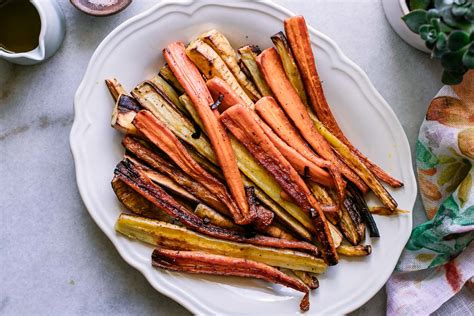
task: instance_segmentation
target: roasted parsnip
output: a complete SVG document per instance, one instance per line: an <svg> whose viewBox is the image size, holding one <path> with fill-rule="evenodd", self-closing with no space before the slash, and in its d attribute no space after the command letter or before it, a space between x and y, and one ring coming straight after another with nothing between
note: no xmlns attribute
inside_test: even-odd
<svg viewBox="0 0 474 316"><path fill-rule="evenodd" d="M365 256L370 255L372 251L372 247L369 245L361 245L353 246L345 245L341 245L337 248L337 252L341 255L354 257L355 256Z"/></svg>
<svg viewBox="0 0 474 316"><path fill-rule="evenodd" d="M120 95L121 94L127 94L126 90L125 89L121 83L115 78L111 78L113 79L106 79L105 82L108 89L114 101L116 101Z"/></svg>
<svg viewBox="0 0 474 316"><path fill-rule="evenodd" d="M179 100L179 96L175 89L165 80L160 76L156 75L147 81L147 82L152 84L162 97L163 98L168 99L167 101L172 104L177 108L184 113L186 113L186 111L183 106Z"/></svg>
<svg viewBox="0 0 474 316"><path fill-rule="evenodd" d="M364 240L365 238L366 225L361 213L358 205L356 201L351 195L347 195L343 203L345 208L348 212L351 218L357 232L360 237L361 240Z"/></svg>
<svg viewBox="0 0 474 316"><path fill-rule="evenodd" d="M214 29L200 35L199 38L209 45L222 59L238 81L240 85L250 98L254 102L261 98L261 95L253 83L241 70L238 64L238 59L236 53L225 36L221 33Z"/></svg>
<svg viewBox="0 0 474 316"><path fill-rule="evenodd" d="M120 94L117 100L113 109L111 122L111 126L121 132L127 134L133 135L137 135L137 131L132 122L135 117L136 113L141 110L139 103L132 97L124 94Z"/></svg>
<svg viewBox="0 0 474 316"><path fill-rule="evenodd" d="M325 138L344 160L349 167L363 180L380 200L380 201L392 211L396 209L397 203L389 193L372 173L345 144L336 137L312 114L311 119L320 134Z"/></svg>
<svg viewBox="0 0 474 316"><path fill-rule="evenodd" d="M237 80L219 55L207 44L201 40L197 39L189 44L189 45L186 49L186 53L192 61L206 77L208 79L215 77L220 78L228 83L232 88L248 106L253 107L253 102L242 88Z"/></svg>
<svg viewBox="0 0 474 316"><path fill-rule="evenodd" d="M159 75L164 79L172 86L173 86L175 90L181 94L184 93L184 89L179 82L167 64L166 64L159 70Z"/></svg>
<svg viewBox="0 0 474 316"><path fill-rule="evenodd" d="M179 221L173 218L158 208L143 197L117 177L114 177L111 183L113 190L117 197L120 202L124 205L127 210L136 214L147 218L154 219L177 225L181 225Z"/></svg>
<svg viewBox="0 0 474 316"><path fill-rule="evenodd" d="M375 221L370 211L362 193L358 188L351 184L350 183L347 187L349 194L353 197L358 208L359 212L362 216L369 231L370 237L380 237L380 235Z"/></svg>
<svg viewBox="0 0 474 316"><path fill-rule="evenodd" d="M242 47L238 50L241 56L241 60L253 79L254 82L260 92L262 96L271 96L273 95L257 65L256 60L257 55L262 52L257 46L251 45L246 46Z"/></svg>
<svg viewBox="0 0 474 316"><path fill-rule="evenodd" d="M296 271L292 271L305 285L311 289L317 289L319 286L319 282L316 276L304 271L294 270Z"/></svg>
<svg viewBox="0 0 474 316"><path fill-rule="evenodd" d="M292 53L286 37L284 33L280 31L272 36L271 35L271 39L276 48L281 59L286 74L289 80L297 92L301 99L304 104L308 104L308 102L305 90L303 81Z"/></svg>
<svg viewBox="0 0 474 316"><path fill-rule="evenodd" d="M130 238L136 239L155 246L159 246L179 250L199 250L214 254L218 254L236 258L240 258L252 260L273 266L316 273L322 273L327 267L323 260L303 252L286 249L280 249L254 245L242 242L229 241L203 235L185 228L167 223L126 214L121 214L116 223L115 227L118 232Z"/></svg>
<svg viewBox="0 0 474 316"><path fill-rule="evenodd" d="M346 239L353 245L357 245L362 241L361 236L358 231L356 225L353 220L344 202L341 206L339 217L340 218L339 225L340 230Z"/></svg>
<svg viewBox="0 0 474 316"><path fill-rule="evenodd" d="M114 172L116 176L130 187L157 207L179 221L187 227L206 235L222 239L278 248L296 249L308 252L317 255L319 252L315 246L305 242L291 241L258 235L250 237L242 233L225 229L205 222L198 216L184 207L160 187L153 183L151 179L147 177L143 170L127 159L123 159L117 166Z"/></svg>
<svg viewBox="0 0 474 316"><path fill-rule="evenodd" d="M167 102L157 93L155 89L145 82L137 86L132 92L132 94L140 104L144 108L150 111L178 137L196 149L214 163L217 163L216 158L207 138L203 135L198 135L201 137L195 137L196 130L194 124L173 106Z"/></svg>
<svg viewBox="0 0 474 316"><path fill-rule="evenodd" d="M214 225L228 229L240 231L244 231L242 227L237 225L227 218L211 208L204 204L198 204L193 212L200 217L205 221L209 220L208 221Z"/></svg>

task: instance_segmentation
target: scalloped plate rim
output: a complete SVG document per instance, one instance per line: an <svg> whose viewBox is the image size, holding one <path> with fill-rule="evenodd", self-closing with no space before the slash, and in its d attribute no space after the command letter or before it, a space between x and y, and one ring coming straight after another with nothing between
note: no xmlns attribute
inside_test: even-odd
<svg viewBox="0 0 474 316"><path fill-rule="evenodd" d="M81 151L80 132L86 130L91 124L85 112L80 109L81 99L86 97L85 91L92 81L90 78L93 74L94 66L107 46L129 26L142 20L158 12L161 7L176 5L177 9L173 12L179 11L179 7L188 7L196 2L192 0L186 1L164 1L137 15L127 20L114 29L99 45L92 56L80 85L77 90L74 100L74 120L70 135L70 144L76 168L76 176L79 192L89 213L99 227L111 241L123 259L129 264L142 273L150 284L161 293L173 299L193 313L214 313L213 309L200 303L196 297L181 290L175 286L171 282L159 283L151 276L152 269L150 269L149 263L144 263L133 257L127 249L130 245L122 243L122 239L102 221L97 213L93 210L94 206L86 187L84 178L85 174L81 172L84 167L81 160ZM343 65L343 70L355 81L363 93L372 95L383 107L377 107L373 103L369 104L386 120L391 120L393 124L388 124L391 134L402 136L401 142L404 148L398 148L402 155L407 155L409 161L411 162L411 153L407 138L400 123L391 107L387 103L371 83L367 75L357 65L344 55L338 46L330 38L309 26L310 33L323 39L336 54L330 57L333 64ZM337 313L348 313L358 308L370 299L385 283L389 276L388 276L369 292L359 297L351 303L344 306L342 310L338 310ZM415 202L417 190L413 168L411 164L402 166L403 176L414 185L412 191L406 193L411 202L411 210ZM262 1L255 3L248 1L238 1L251 6L265 5L288 16L295 15L291 11L270 1ZM204 5L213 5L231 8L234 3L219 3L211 1L201 1L198 8ZM408 233L403 239L402 246L399 250L400 254L409 237ZM412 219L410 215L406 229L411 232L412 224ZM336 58L340 63L335 63ZM358 75L360 80L355 80Z"/></svg>

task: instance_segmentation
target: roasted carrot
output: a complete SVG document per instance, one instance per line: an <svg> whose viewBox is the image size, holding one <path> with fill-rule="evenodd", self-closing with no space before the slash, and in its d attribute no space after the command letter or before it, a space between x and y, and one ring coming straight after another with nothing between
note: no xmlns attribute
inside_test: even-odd
<svg viewBox="0 0 474 316"><path fill-rule="evenodd" d="M244 104L242 100L236 92L229 86L227 82L218 77L214 77L206 82L207 87L209 90L214 100L217 100L223 94L223 98L220 105L217 110L221 113L225 111L228 108L238 103Z"/></svg>
<svg viewBox="0 0 474 316"><path fill-rule="evenodd" d="M321 156L333 164L331 171L335 179L339 194L343 197L345 187L345 183L341 176L341 173L348 179L364 189L365 185L357 175L335 155L327 141L319 134L310 118L306 108L295 90L287 78L285 73L279 56L274 48L268 48L257 57L257 61L262 72L269 85L280 104L302 135L314 150Z"/></svg>
<svg viewBox="0 0 474 316"><path fill-rule="evenodd" d="M316 237L318 241L322 246L323 256L328 264L332 265L336 264L338 259L328 225L323 213L318 203L304 182L297 172L272 143L258 123L259 119L254 112L242 105L237 104L225 111L220 118L226 127L249 151L260 164L270 173L281 186L291 197L312 219L316 229Z"/></svg>
<svg viewBox="0 0 474 316"><path fill-rule="evenodd" d="M279 137L307 159L322 168L328 167L332 165L329 161L323 159L317 156L304 140L289 120L281 108L272 97L263 97L255 104L255 108L260 117L266 122Z"/></svg>
<svg viewBox="0 0 474 316"><path fill-rule="evenodd" d="M234 220L239 224L248 224L252 222L256 215L250 211L248 206L243 182L240 175L235 156L228 136L224 128L216 116L218 112L213 113L209 106L214 102L198 70L189 59L186 54L184 44L180 42L176 42L167 46L164 50L164 55L170 68L182 86L196 108L199 115L203 123L217 158L218 163L222 170L227 184L238 207L241 214L236 214Z"/></svg>
<svg viewBox="0 0 474 316"><path fill-rule="evenodd" d="M245 188L247 196L249 207L254 209L254 211L257 215L253 225L260 231L265 231L272 223L274 219L274 213L258 203L255 193L255 188L251 186L246 186Z"/></svg>
<svg viewBox="0 0 474 316"><path fill-rule="evenodd" d="M331 165L320 158L315 158L318 164L313 163L304 157L294 149L289 146L273 132L269 126L259 119L259 123L266 134L283 155L301 175L307 174L309 178L323 185L332 187L334 186L334 182L330 175L319 166L328 167ZM227 109L236 104L245 104L242 99L238 96L226 82L219 78L213 78L206 83L211 93L215 99L222 95L224 96L221 102L221 109ZM265 97L264 100L269 99L274 100L270 97Z"/></svg>
<svg viewBox="0 0 474 316"><path fill-rule="evenodd" d="M309 34L304 17L302 16L295 16L285 20L285 30L293 53L304 81L306 87L306 91L309 96L310 102L317 116L328 129L338 138L348 146L379 179L394 187L400 187L404 184L391 176L371 161L356 148L351 143L343 133L333 115L325 96L317 70L313 53L311 46Z"/></svg>
<svg viewBox="0 0 474 316"><path fill-rule="evenodd" d="M133 122L134 126L151 142L167 154L175 164L179 166L184 172L196 181L200 183L226 205L233 217L240 222L242 218L237 206L223 183L204 170L189 154L184 146L172 132L165 126L150 112L145 110L138 113Z"/></svg>
<svg viewBox="0 0 474 316"><path fill-rule="evenodd" d="M307 242L293 241L259 235L248 236L248 234L230 230L208 223L178 202L159 186L154 183L145 173L141 168L128 159L124 159L116 167L114 174L127 185L155 206L172 217L178 220L185 226L197 232L220 239L246 243L268 247L300 250L311 254L314 256L319 256L319 251L317 247Z"/></svg>
<svg viewBox="0 0 474 316"><path fill-rule="evenodd" d="M175 165L171 163L144 144L135 138L129 136L123 137L122 144L125 149L154 169L168 176L190 193L211 207L225 214L229 214L230 216L227 206L214 194L213 194L201 184L183 172Z"/></svg>
<svg viewBox="0 0 474 316"><path fill-rule="evenodd" d="M335 187L334 180L330 174L311 161L307 159L299 153L294 149L286 144L282 139L278 137L267 124L259 119L259 125L264 131L267 136L284 157L288 160L301 176L305 177L321 184L325 186L331 187Z"/></svg>
<svg viewBox="0 0 474 316"><path fill-rule="evenodd" d="M300 309L306 312L309 308L309 289L299 280L289 276L275 268L265 264L250 260L206 253L199 251L189 251L171 250L160 248L153 250L152 259L152 266L174 271L203 274L232 276L256 278L283 285L304 293L304 297L300 303Z"/></svg>

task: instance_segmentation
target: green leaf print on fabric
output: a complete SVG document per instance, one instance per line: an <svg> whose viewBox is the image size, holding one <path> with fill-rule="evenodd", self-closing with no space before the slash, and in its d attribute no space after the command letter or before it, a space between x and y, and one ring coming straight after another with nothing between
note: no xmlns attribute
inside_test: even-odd
<svg viewBox="0 0 474 316"><path fill-rule="evenodd" d="M458 193L458 197L461 203L461 207L465 206L464 205L469 199L472 189L472 178L471 174L468 174L461 183L459 187Z"/></svg>
<svg viewBox="0 0 474 316"><path fill-rule="evenodd" d="M460 166L449 181L450 185L446 187L446 191L451 193L452 192L456 190L461 183L467 176L472 167L470 162L466 159L463 159Z"/></svg>
<svg viewBox="0 0 474 316"><path fill-rule="evenodd" d="M437 256L436 257L431 263L430 262L429 268L435 267L441 265L450 260L451 256L446 254L441 254Z"/></svg>
<svg viewBox="0 0 474 316"><path fill-rule="evenodd" d="M447 183L454 178L461 166L461 163L457 162L458 163L454 163L450 164L443 169L440 173L437 183L440 187Z"/></svg>
<svg viewBox="0 0 474 316"><path fill-rule="evenodd" d="M427 169L432 168L438 164L439 162L437 157L424 145L418 140L416 144L416 160L420 169Z"/></svg>
<svg viewBox="0 0 474 316"><path fill-rule="evenodd" d="M457 227L462 226L470 226L474 225L474 205L464 210L460 209L453 195L450 195L443 203L433 219L420 225L413 230L405 249L412 251L418 251L425 249L429 251L433 251L439 254L434 258L428 267L434 267L445 263L451 258L457 255L466 248L469 243L474 239L474 231L468 231L460 233Z"/></svg>

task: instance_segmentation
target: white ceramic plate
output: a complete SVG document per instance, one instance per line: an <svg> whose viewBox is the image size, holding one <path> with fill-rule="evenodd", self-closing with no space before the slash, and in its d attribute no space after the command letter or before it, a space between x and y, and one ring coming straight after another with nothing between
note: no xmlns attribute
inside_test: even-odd
<svg viewBox="0 0 474 316"><path fill-rule="evenodd" d="M283 20L294 13L269 2L186 1L188 2L164 2L120 25L97 47L75 97L75 118L70 139L75 162L78 186L85 204L94 220L114 244L121 255L128 263L143 273L154 288L178 302L195 314L286 314L299 312L300 293L278 286L258 281L224 277L207 277L156 270L150 266L151 247L127 239L114 231L114 224L122 208L110 186L115 164L121 160L123 150L120 144L121 135L109 126L113 103L104 83L105 78L116 77L129 89L141 81L154 75L163 63L162 48L172 41L181 40L186 42L210 28L216 28L224 33L235 47L250 43L257 44L263 48L271 46L270 36L283 28ZM319 72L324 84L326 95L340 124L353 143L372 159L406 184L403 189L391 190L401 209L411 210L415 201L416 189L409 146L402 127L390 107L375 89L364 72L344 56L336 44L324 35L310 28ZM381 233L381 238L372 240L373 254L365 258L350 260L343 258L339 264L320 277L320 288L312 292L310 314L337 314L348 313L368 301L385 283L392 271L411 231L411 214L392 217L375 217Z"/></svg>

